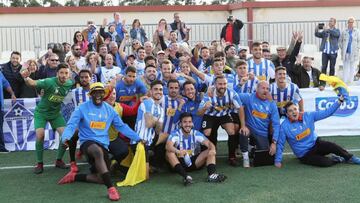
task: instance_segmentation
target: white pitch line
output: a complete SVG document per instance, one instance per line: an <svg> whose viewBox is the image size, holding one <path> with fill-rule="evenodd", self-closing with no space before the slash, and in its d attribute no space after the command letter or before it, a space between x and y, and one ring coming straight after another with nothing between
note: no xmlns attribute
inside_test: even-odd
<svg viewBox="0 0 360 203"><path fill-rule="evenodd" d="M4 167L0 167L0 170L17 169L23 169L32 168L36 166L34 165L30 165L32 166L12 166ZM45 167L43 168L54 167L54 164L46 164L48 165L42 165ZM77 163L77 165L85 165L89 163L87 163ZM69 166L71 165L66 165Z"/></svg>
<svg viewBox="0 0 360 203"><path fill-rule="evenodd" d="M12 166L4 167L0 167L0 170L18 169L23 169L32 168L35 166L33 165L29 166ZM356 149L352 149L346 150L349 152L359 152L360 150L360 148ZM50 167L54 167L54 164L47 164L49 165L44 165L45 168ZM291 152L285 152L287 153L283 153L283 155L293 155L293 153ZM77 163L77 165L86 165L89 163L85 163L83 162L81 163ZM225 155L221 156L216 156L220 158L228 157Z"/></svg>

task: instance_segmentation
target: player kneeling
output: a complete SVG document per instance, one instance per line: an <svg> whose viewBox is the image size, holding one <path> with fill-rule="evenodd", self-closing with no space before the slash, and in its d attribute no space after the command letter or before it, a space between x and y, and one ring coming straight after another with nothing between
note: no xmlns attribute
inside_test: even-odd
<svg viewBox="0 0 360 203"><path fill-rule="evenodd" d="M208 173L207 182L223 182L226 178L226 176L216 173L216 149L214 145L200 132L193 129L193 125L192 116L190 113L183 113L180 117L180 128L172 132L169 137L166 144L166 157L172 168L183 177L184 185L188 185L192 183L192 177L187 174L187 172L192 170L199 169L206 164ZM202 152L199 145L203 145L208 148Z"/></svg>

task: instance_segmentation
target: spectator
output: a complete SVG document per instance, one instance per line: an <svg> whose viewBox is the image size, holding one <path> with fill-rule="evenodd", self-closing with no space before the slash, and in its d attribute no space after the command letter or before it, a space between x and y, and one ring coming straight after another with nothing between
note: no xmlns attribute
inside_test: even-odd
<svg viewBox="0 0 360 203"><path fill-rule="evenodd" d="M290 54L287 54L286 47L281 46L281 47L276 48L278 57L275 57L272 61L275 66L275 67L282 66L286 68L286 71L288 75L293 83L297 83L296 78L293 74L292 72L294 64L296 60L296 56L297 56L300 50L301 45L303 36L304 35L300 32L294 32L293 35L293 40L295 41L295 45Z"/></svg>
<svg viewBox="0 0 360 203"><path fill-rule="evenodd" d="M261 44L262 49L264 50L265 49L270 50L270 46L269 42L265 41L264 40Z"/></svg>
<svg viewBox="0 0 360 203"><path fill-rule="evenodd" d="M170 36L170 34L168 30L167 24L165 19L160 19L160 22L159 20L158 25L154 33L153 34L153 42L157 50L162 50L166 49L166 45L161 45L160 39L161 37L163 41L168 41Z"/></svg>
<svg viewBox="0 0 360 203"><path fill-rule="evenodd" d="M221 37L221 40L235 45L235 46L237 50L240 43L240 31L244 25L242 21L237 19L232 16L229 16L227 20L227 24L222 28L220 39Z"/></svg>
<svg viewBox="0 0 360 203"><path fill-rule="evenodd" d="M64 54L67 55L72 53L70 52L71 50L71 45L69 43L65 42L63 42L62 45L64 49Z"/></svg>
<svg viewBox="0 0 360 203"><path fill-rule="evenodd" d="M132 24L132 29L130 31L130 35L133 40L137 39L137 40L141 42L141 44L146 44L144 43L148 41L148 38L146 36L145 30L143 29L139 20L140 19L134 19L133 23Z"/></svg>
<svg viewBox="0 0 360 203"><path fill-rule="evenodd" d="M73 41L74 45L79 45L80 47L80 49L81 53L80 51L81 56L85 56L88 50L89 41L88 43L87 39L86 41L83 35L80 31L76 31L74 34Z"/></svg>
<svg viewBox="0 0 360 203"><path fill-rule="evenodd" d="M142 45L140 41L136 39L132 40L131 52L134 54L136 54L136 53L138 49L138 48L142 47ZM126 35L125 37L127 39L128 39Z"/></svg>
<svg viewBox="0 0 360 203"><path fill-rule="evenodd" d="M105 64L105 57L108 53L108 48L106 44L101 44L99 47L99 56L101 60L100 61L101 65L104 66Z"/></svg>
<svg viewBox="0 0 360 203"><path fill-rule="evenodd" d="M226 46L224 50L226 54L226 65L230 67L231 69L235 71L235 65L238 59L236 55L237 52L235 46L233 45L230 45Z"/></svg>
<svg viewBox="0 0 360 203"><path fill-rule="evenodd" d="M307 88L318 87L321 91L324 90L325 84L324 82L319 80L319 79L321 72L317 69L312 67L312 64L313 58L306 56L302 58L302 61L303 65L301 65L300 57L297 57L297 60L293 70L294 75L296 78L297 84L299 88Z"/></svg>
<svg viewBox="0 0 360 203"><path fill-rule="evenodd" d="M0 101L1 99L0 106L0 123L1 127L0 130L0 153L8 152L8 151L5 147L3 132L3 112L4 104L3 89L7 89L6 90L13 100L16 100L16 97L9 83L1 72L0 73Z"/></svg>
<svg viewBox="0 0 360 203"><path fill-rule="evenodd" d="M73 44L71 48L72 50L72 55L74 56L76 63L77 66L80 70L86 68L86 61L85 56L84 58L81 54L81 46L77 44Z"/></svg>
<svg viewBox="0 0 360 203"><path fill-rule="evenodd" d="M87 62L86 69L87 69L91 71L91 82L94 83L98 81L99 81L95 73L96 71L96 69L100 68L100 63L101 59L99 55L95 52L88 52L87 56L86 57L86 64Z"/></svg>
<svg viewBox="0 0 360 203"><path fill-rule="evenodd" d="M116 12L112 15L114 16L114 21L109 24L115 24L116 27L115 28L117 34L120 38L121 42L124 38L125 33L127 33L127 31L125 27L125 22L126 22L124 18L120 23L120 13Z"/></svg>
<svg viewBox="0 0 360 203"><path fill-rule="evenodd" d="M343 81L348 84L352 84L350 83L353 82L353 78L355 74L355 70L356 66L355 63L359 60L360 38L360 32L354 25L355 21L355 17L350 17L348 20L348 25L347 29L343 31L339 39L339 46L342 51L343 69Z"/></svg>
<svg viewBox="0 0 360 203"><path fill-rule="evenodd" d="M113 61L113 65L120 67L122 67L122 63L121 58L119 51L119 48L116 42L113 41L109 43L109 51L110 49L109 54L111 54L112 55L114 60ZM105 60L104 61L105 63Z"/></svg>
<svg viewBox="0 0 360 203"><path fill-rule="evenodd" d="M107 54L105 58L105 66L99 67L101 68L96 69L96 72L95 72L100 80L101 83L106 84L111 82L115 82L118 77L120 76L121 70L119 67L113 65L113 57L111 54ZM115 86L115 84L112 85Z"/></svg>
<svg viewBox="0 0 360 203"><path fill-rule="evenodd" d="M34 80L36 80L40 79L40 73L38 67L38 66L35 60L28 60L24 65L22 71L24 68L31 73L29 77ZM36 88L25 85L24 86L21 93L20 98L34 98L38 97L39 93L37 89Z"/></svg>
<svg viewBox="0 0 360 203"><path fill-rule="evenodd" d="M116 29L116 25L111 23L108 26L108 32L105 32L105 26L108 24L107 19L108 18L104 18L100 30L100 34L104 39L109 38L110 38L110 41L112 41L116 42L119 47L120 45L120 44L123 38L122 38L117 34Z"/></svg>
<svg viewBox="0 0 360 203"><path fill-rule="evenodd" d="M240 48L239 53L238 52L239 59L247 61L245 60L249 59L247 57L247 49L245 48Z"/></svg>
<svg viewBox="0 0 360 203"><path fill-rule="evenodd" d="M263 49L262 52L262 57L268 60L272 60L272 56L269 49Z"/></svg>
<svg viewBox="0 0 360 203"><path fill-rule="evenodd" d="M65 59L66 64L68 65L70 69L70 73L69 78L73 81L74 85L75 85L79 84L80 80L79 82L79 76L78 74L80 70L79 69L76 64L76 61L74 56L70 55L71 56L67 56Z"/></svg>
<svg viewBox="0 0 360 203"><path fill-rule="evenodd" d="M154 56L153 49L154 48L152 42L148 41L147 40L144 44L144 47L146 56Z"/></svg>
<svg viewBox="0 0 360 203"><path fill-rule="evenodd" d="M10 61L7 63L2 65L2 72L5 78L10 84L11 87L14 92L15 96L18 98L20 98L21 93L23 90L25 84L20 74L20 69L21 71L22 65L20 64L21 58L21 53L16 51L13 51L10 56ZM14 95L12 95L8 92L4 92L4 98L7 99L11 98Z"/></svg>
<svg viewBox="0 0 360 203"><path fill-rule="evenodd" d="M327 74L327 68L329 61L330 63L330 75L335 75L335 66L339 45L338 47L338 42L340 35L340 30L336 28L335 27L336 23L336 19L334 18L330 18L328 25L324 27L324 24L319 24L315 29L315 36L322 39L321 41L320 50L322 53L322 73Z"/></svg>
<svg viewBox="0 0 360 203"><path fill-rule="evenodd" d="M48 58L46 60L46 65L43 65L39 67L40 80L41 79L43 79L52 77L56 77L57 70L56 70L59 63L59 58L57 54L51 53L53 54L49 54Z"/></svg>
<svg viewBox="0 0 360 203"><path fill-rule="evenodd" d="M178 42L187 42L189 39L189 34L190 28L187 28L184 22L183 23L180 19L179 13L174 13L174 22L170 24L171 31L175 31L177 35Z"/></svg>
<svg viewBox="0 0 360 203"><path fill-rule="evenodd" d="M88 27L82 31L82 33L84 37L84 39L88 41L89 43L88 47L88 51L97 51L99 50L99 46L104 43L103 39L102 38L99 34L97 30L96 31L96 26L93 21L88 21Z"/></svg>
<svg viewBox="0 0 360 203"><path fill-rule="evenodd" d="M157 74L158 74L157 72L157 68L154 66L149 64L149 65L146 66L144 75L142 76L140 76L140 78L145 86L146 86L147 90L151 89L150 88L151 83L155 80L156 80Z"/></svg>

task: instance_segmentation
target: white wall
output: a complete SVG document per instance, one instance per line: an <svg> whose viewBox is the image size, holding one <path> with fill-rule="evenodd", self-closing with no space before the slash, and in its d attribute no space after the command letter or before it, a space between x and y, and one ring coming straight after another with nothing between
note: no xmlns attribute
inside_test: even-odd
<svg viewBox="0 0 360 203"><path fill-rule="evenodd" d="M96 24L101 24L104 17L111 19L113 18L111 12L107 13L57 13L35 14L0 14L0 26L13 26L36 25L83 25L90 19L94 20ZM230 13L227 11L190 11L192 12L180 11L180 15L183 21L190 23L222 23L226 22L227 17ZM161 18L165 18L169 22L173 22L173 11L170 12L131 12L121 13L122 17L126 19L128 24L132 23L133 19L138 18L142 24L156 24Z"/></svg>

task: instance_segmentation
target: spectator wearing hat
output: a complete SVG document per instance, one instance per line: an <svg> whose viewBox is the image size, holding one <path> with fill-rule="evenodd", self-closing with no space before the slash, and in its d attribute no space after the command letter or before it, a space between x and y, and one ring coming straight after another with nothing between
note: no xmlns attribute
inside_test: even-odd
<svg viewBox="0 0 360 203"><path fill-rule="evenodd" d="M247 61L245 60L249 59L247 57L247 49L245 48L240 48L239 52L238 53L239 59Z"/></svg>
<svg viewBox="0 0 360 203"><path fill-rule="evenodd" d="M293 36L295 43L295 45L291 53L292 54L287 54L286 47L282 46L281 46L276 49L277 51L277 56L279 57L275 57L272 61L275 67L277 67L282 66L286 68L286 71L288 75L293 83L297 83L296 78L293 74L292 71L294 65L296 60L296 57L299 53L302 42L303 36L301 32L294 32Z"/></svg>
<svg viewBox="0 0 360 203"><path fill-rule="evenodd" d="M229 16L227 19L227 23L222 29L220 37L222 41L223 40L231 44L234 44L236 47L237 48L240 43L240 31L244 25L242 21L233 17L234 16Z"/></svg>
<svg viewBox="0 0 360 203"><path fill-rule="evenodd" d="M123 38L121 38L118 34L116 30L116 25L114 23L110 23L108 26L108 32L105 32L105 27L108 23L107 18L104 18L103 21L102 25L100 29L100 34L104 39L109 38L110 38L110 41L115 41L119 47L120 45L120 44Z"/></svg>

